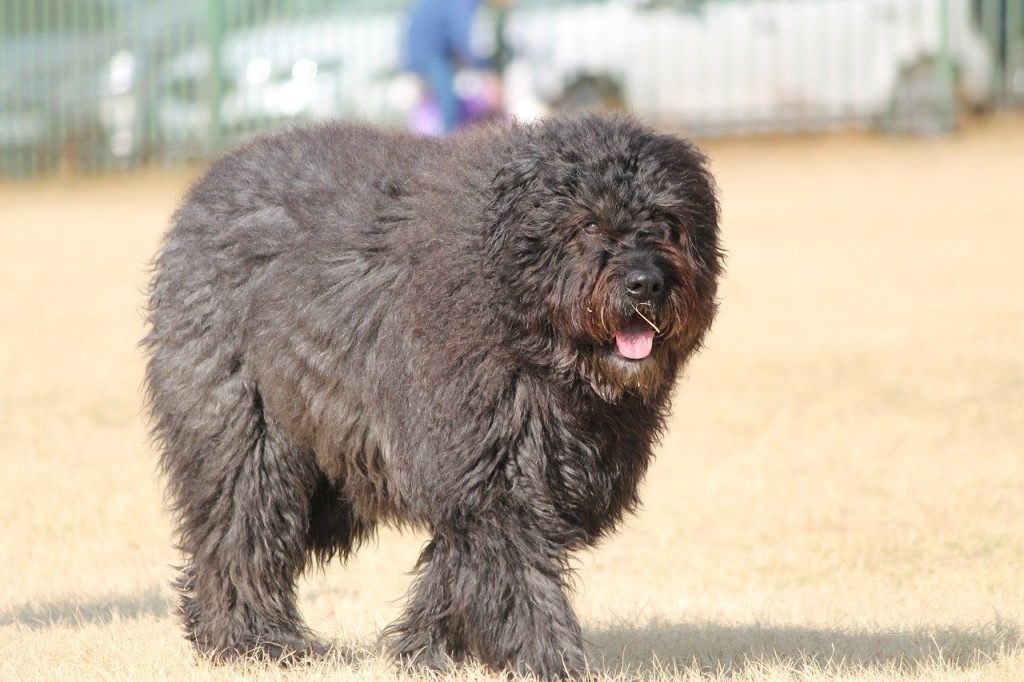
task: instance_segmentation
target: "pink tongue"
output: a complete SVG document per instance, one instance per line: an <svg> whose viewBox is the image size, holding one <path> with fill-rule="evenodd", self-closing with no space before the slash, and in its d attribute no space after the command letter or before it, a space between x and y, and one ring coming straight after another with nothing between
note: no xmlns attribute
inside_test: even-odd
<svg viewBox="0 0 1024 682"><path fill-rule="evenodd" d="M629 359L642 359L646 357L651 353L653 343L654 333L652 329L630 329L617 332L615 336L618 352L623 356Z"/></svg>

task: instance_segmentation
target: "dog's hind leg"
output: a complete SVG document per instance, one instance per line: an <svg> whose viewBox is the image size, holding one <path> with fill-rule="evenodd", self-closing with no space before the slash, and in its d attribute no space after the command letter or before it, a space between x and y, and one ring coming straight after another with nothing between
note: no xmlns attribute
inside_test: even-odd
<svg viewBox="0 0 1024 682"><path fill-rule="evenodd" d="M547 679L576 675L586 670L579 624L566 596L564 551L550 543L520 515L509 509L501 515L436 530L434 538L420 557L419 574L403 619L389 628L392 654L412 664L438 668L471 654L495 669L506 669Z"/></svg>
<svg viewBox="0 0 1024 682"><path fill-rule="evenodd" d="M165 459L171 470L172 491L180 517L181 547L187 559L178 585L181 596L180 611L188 637L200 651L216 659L252 655L280 660L326 653L330 648L315 641L303 625L296 606L295 582L307 559L311 503L318 474L312 454L297 447L277 423L264 417L259 395L253 391L248 409L224 421L225 429L218 437L191 444L206 451Z"/></svg>

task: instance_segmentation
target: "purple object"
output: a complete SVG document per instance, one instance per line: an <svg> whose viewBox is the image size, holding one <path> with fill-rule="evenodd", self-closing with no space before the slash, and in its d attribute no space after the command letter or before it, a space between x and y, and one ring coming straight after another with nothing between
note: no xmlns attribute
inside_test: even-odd
<svg viewBox="0 0 1024 682"><path fill-rule="evenodd" d="M411 131L429 137L441 137L444 133L444 126L440 109L433 95L425 93L409 114L408 126ZM500 113L489 106L485 97L472 97L459 100L459 118L458 127L463 127L474 122L500 115Z"/></svg>
<svg viewBox="0 0 1024 682"><path fill-rule="evenodd" d="M444 128L440 110L434 98L429 95L424 95L410 113L408 125L411 131L429 137L442 137Z"/></svg>

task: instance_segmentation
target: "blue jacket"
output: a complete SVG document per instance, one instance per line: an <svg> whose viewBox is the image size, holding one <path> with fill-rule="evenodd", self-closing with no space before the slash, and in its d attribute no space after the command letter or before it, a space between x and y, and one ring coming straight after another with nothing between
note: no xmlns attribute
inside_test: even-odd
<svg viewBox="0 0 1024 682"><path fill-rule="evenodd" d="M473 16L481 0L417 0L409 12L404 44L404 67L421 75L427 73L432 63L440 58L450 62L454 60L475 67L485 67L484 61L472 53L470 42Z"/></svg>

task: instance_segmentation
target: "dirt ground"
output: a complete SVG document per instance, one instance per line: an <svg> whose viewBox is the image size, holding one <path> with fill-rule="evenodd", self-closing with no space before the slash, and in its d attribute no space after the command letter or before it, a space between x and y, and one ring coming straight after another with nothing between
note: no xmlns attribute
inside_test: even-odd
<svg viewBox="0 0 1024 682"><path fill-rule="evenodd" d="M708 143L721 188L728 267L716 328L679 387L672 425L643 491L645 507L615 538L580 558L576 599L594 662L610 677L781 679L926 680L1024 680L1024 117L1003 116L973 124L954 137L917 140L860 135ZM192 658L170 613L168 584L176 558L140 404L142 308L147 262L190 173L150 173L85 181L0 185L0 679L371 679L400 673L377 655L376 632L397 615L422 536L387 533L347 564L308 575L301 584L302 607L312 627L357 651L355 664L337 660L286 671L260 667L214 667ZM458 673L463 680L489 677L472 666Z"/></svg>

